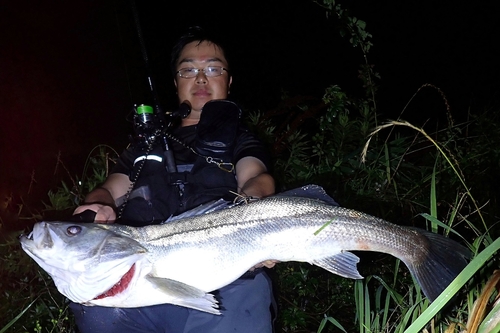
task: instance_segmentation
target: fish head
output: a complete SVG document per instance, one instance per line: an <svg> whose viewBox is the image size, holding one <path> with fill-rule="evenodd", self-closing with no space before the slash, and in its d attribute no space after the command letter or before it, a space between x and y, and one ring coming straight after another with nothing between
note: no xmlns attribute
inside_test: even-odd
<svg viewBox="0 0 500 333"><path fill-rule="evenodd" d="M145 258L147 251L141 244L130 238L107 229L104 225L93 223L46 222L39 222L34 225L33 230L29 235L21 235L20 240L22 248L30 257L52 277L56 286L60 292L74 302L85 303L101 295L118 283L132 268L135 264Z"/></svg>

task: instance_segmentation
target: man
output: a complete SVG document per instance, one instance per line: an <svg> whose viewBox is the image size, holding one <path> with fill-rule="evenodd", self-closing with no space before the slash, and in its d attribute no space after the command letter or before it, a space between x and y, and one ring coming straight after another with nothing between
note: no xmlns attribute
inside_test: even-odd
<svg viewBox="0 0 500 333"><path fill-rule="evenodd" d="M137 225L152 224L218 198L237 199L236 194L243 198L260 198L274 194L274 181L268 172L267 157L261 144L239 124L239 110L233 103L226 101L232 81L229 66L223 46L199 28L192 28L186 35L182 36L172 51L172 69L179 102L190 105L191 111L181 122L169 138L175 158L176 170L167 170L162 145L148 146L136 145L126 150L104 184L88 194L83 205L74 210L74 215L90 209L95 212L95 221L101 223L114 223L119 216L118 224L132 222ZM273 262L266 262L228 286L213 292L219 299L222 310L222 316L214 315L169 304L133 309L120 309L100 307L88 307L72 303L71 306L80 332L174 332L196 333L223 332L272 332L271 311L272 296L270 282L265 273L258 268L264 265L272 268Z"/></svg>

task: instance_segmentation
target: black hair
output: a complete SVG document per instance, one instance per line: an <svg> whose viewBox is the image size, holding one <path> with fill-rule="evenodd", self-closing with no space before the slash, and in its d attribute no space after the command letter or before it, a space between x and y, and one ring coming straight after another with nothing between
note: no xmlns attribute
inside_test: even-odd
<svg viewBox="0 0 500 333"><path fill-rule="evenodd" d="M210 33L208 30L206 30L199 26L193 26L188 28L187 32L182 35L174 45L172 49L171 55L171 59L170 63L172 74L175 77L176 70L180 55L184 47L188 44L194 41L198 41L198 45L199 44L205 41L215 45L221 50L227 61L226 49L224 48L223 41Z"/></svg>

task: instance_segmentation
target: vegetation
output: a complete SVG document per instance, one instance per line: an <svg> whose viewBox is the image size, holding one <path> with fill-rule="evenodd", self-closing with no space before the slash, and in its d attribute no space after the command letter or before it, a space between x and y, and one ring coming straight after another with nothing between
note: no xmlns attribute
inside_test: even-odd
<svg viewBox="0 0 500 333"><path fill-rule="evenodd" d="M445 95L438 87L426 83L415 94L424 89L433 89L441 95L448 122L440 127L417 127L403 120L404 109L399 119L383 123L377 113L376 93L379 77L368 61L371 37L362 21L352 16L332 0L323 0L322 6L341 23L340 32L362 51L364 62L358 72L364 92L361 96L352 96L336 85L326 87L324 97L316 99L297 96L286 99L275 110L256 111L248 115L247 122L268 144L274 157L274 174L281 190L307 184L319 184L343 206L366 212L399 224L417 226L447 235L467 245L474 254L474 260L438 299L429 304L403 264L390 256L361 252L359 270L366 279L355 281L337 277L314 266L296 263L282 263L271 271L276 285L279 307L277 332L500 332L500 307L498 287L500 279L496 254L500 247L497 203L500 198L498 183L500 150L497 144L500 140L498 110L484 110L472 112L466 122L456 124ZM49 277L29 258L21 252L15 235L7 234L0 248L2 275L0 290L2 294L0 332L72 332L75 328L67 308L67 300L56 291ZM117 154L111 148L102 146L91 152L81 177L74 177L68 172L69 182L63 182L59 188L48 193L48 200L41 211L30 211L27 217L33 220L58 212L67 212L75 207L87 192L105 179L110 166ZM283 123L283 114L289 115Z"/></svg>

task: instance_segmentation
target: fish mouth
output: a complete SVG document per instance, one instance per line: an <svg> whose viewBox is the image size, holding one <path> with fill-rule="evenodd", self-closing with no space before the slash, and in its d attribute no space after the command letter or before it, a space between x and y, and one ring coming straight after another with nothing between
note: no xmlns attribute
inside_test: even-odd
<svg viewBox="0 0 500 333"><path fill-rule="evenodd" d="M34 231L32 231L28 234L22 233L18 238L22 246L25 251L27 250L31 253L37 249L41 244L39 244L40 242L40 238L36 237Z"/></svg>
<svg viewBox="0 0 500 333"><path fill-rule="evenodd" d="M129 285L133 278L135 271L135 262L130 268L127 273L125 273L119 281L113 286L105 292L99 295L92 300L97 300L115 296L121 293L127 289Z"/></svg>
<svg viewBox="0 0 500 333"><path fill-rule="evenodd" d="M28 234L23 234L25 233L20 234L18 238L22 245L26 245L28 243L33 242L33 231L32 231Z"/></svg>
<svg viewBox="0 0 500 333"><path fill-rule="evenodd" d="M27 246L31 248L35 248L39 249L44 248L52 248L54 244L53 240L51 236L49 225L45 222L38 222L30 233L26 235L24 233L19 236L19 239L22 245Z"/></svg>
<svg viewBox="0 0 500 333"><path fill-rule="evenodd" d="M34 241L34 240L33 236L34 232L33 230L27 234L25 233L21 233L18 238L21 242Z"/></svg>

